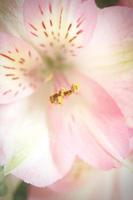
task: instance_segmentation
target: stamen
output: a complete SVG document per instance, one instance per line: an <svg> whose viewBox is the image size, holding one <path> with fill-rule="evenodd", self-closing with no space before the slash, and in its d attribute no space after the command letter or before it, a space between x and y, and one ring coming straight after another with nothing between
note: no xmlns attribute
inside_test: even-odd
<svg viewBox="0 0 133 200"><path fill-rule="evenodd" d="M74 93L78 91L79 89L79 84L73 84L71 88L72 92Z"/></svg>
<svg viewBox="0 0 133 200"><path fill-rule="evenodd" d="M53 104L58 104L62 105L65 97L69 96L75 93L79 90L79 84L72 84L71 88L68 90L65 88L61 88L58 93L56 93L51 96L50 97L50 102Z"/></svg>

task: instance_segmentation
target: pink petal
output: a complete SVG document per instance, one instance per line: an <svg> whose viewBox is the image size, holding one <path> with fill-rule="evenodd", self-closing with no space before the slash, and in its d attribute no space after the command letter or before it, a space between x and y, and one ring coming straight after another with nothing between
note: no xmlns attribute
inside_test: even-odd
<svg viewBox="0 0 133 200"><path fill-rule="evenodd" d="M102 51L103 51L103 47L108 47L106 46L110 45L110 47L116 47L112 45L121 45L122 48L125 44L125 42L127 42L126 45L131 39L132 41L133 34L132 36L133 28L132 26L133 22L133 15L132 8L123 7L117 6L112 6L114 7L109 7L103 10L100 10L98 14L98 19L95 31L93 36L93 40L92 41L94 46L94 42L100 45L101 44L103 44L103 46L101 46ZM98 45L97 48L100 48ZM101 53L103 52L98 52Z"/></svg>
<svg viewBox="0 0 133 200"><path fill-rule="evenodd" d="M133 128L129 128L129 133L132 139L133 135Z"/></svg>
<svg viewBox="0 0 133 200"><path fill-rule="evenodd" d="M68 156L64 154L63 150L59 155L57 163L56 158L51 152L50 139L53 134L51 131L50 133L46 123L46 109L45 111L46 103L46 94L43 87L33 95L18 102L7 105L1 105L0 110L0 148L2 152L0 152L0 164L4 165L6 172L8 168L8 173L11 173L25 181L36 186L40 186L43 187L53 183L64 176L70 169L72 165L74 158L73 154ZM66 159L65 163L62 162Z"/></svg>
<svg viewBox="0 0 133 200"><path fill-rule="evenodd" d="M52 154L51 156L51 151L49 146L48 139L47 137L43 137L42 140L42 141L39 145L36 150L36 152L33 152L33 154L27 157L27 159L17 168L11 173L20 178L26 182L38 187L45 187L54 183L65 175L66 171L59 171L59 167L55 164ZM67 172L69 169L71 168L67 168ZM62 161L63 163L63 159L62 157Z"/></svg>
<svg viewBox="0 0 133 200"><path fill-rule="evenodd" d="M126 119L129 126L133 128L133 64L132 66L133 58L133 9L131 8L116 6L118 7L113 7L107 8L99 12L99 18L96 29L91 42L90 48L85 52L80 59L80 63L82 64L82 69L85 69L86 73L90 76L98 81L102 86L108 90L110 94L115 100L121 109ZM81 61L84 60L84 63Z"/></svg>
<svg viewBox="0 0 133 200"><path fill-rule="evenodd" d="M129 150L129 132L121 112L114 101L104 89L90 78L73 71L68 77L69 83L73 83L78 82L80 85L80 90L79 94L72 101L72 102L67 99L62 106L55 105L51 105L49 111L50 116L51 124L55 133L55 137L54 141L56 146L60 146L57 142L56 138L61 138L61 145L68 147L68 152L73 151L78 155L85 161L94 166L104 169L108 169L119 166L119 161L123 159L128 154ZM64 86L62 82L61 87Z"/></svg>
<svg viewBox="0 0 133 200"><path fill-rule="evenodd" d="M56 192L61 193L67 193L74 192L75 188L77 190L81 188L85 183L88 178L89 177L90 177L92 172L91 167L87 164L83 162L80 160L75 160L75 161L71 169L67 175L60 180L58 181L54 184L50 186L49 185L49 189L51 189Z"/></svg>
<svg viewBox="0 0 133 200"><path fill-rule="evenodd" d="M81 189L85 189L83 188L86 187L86 183L88 183L88 180L94 177L94 173L90 167L86 164L80 161L76 161L72 169L64 178L57 182L53 185L47 188L43 189L38 189L34 187L30 187L29 190L29 199L45 199L43 198L50 199L62 199L67 199L67 200L71 197L72 200L74 199L78 199L75 197L77 196L79 200L81 199L80 192L78 192L82 190L82 195L85 191ZM83 197L82 199L84 199ZM88 188L87 189L88 191Z"/></svg>
<svg viewBox="0 0 133 200"><path fill-rule="evenodd" d="M75 0L77 1L70 0L66 0L62 1L58 0L39 0L35 1L29 0L24 1L24 17L25 25L31 37L37 46L41 51L47 55L47 53L51 54L57 47L62 51L61 46L66 45L70 51L80 49L80 47L87 43L91 36L94 29L96 23L97 9L94 1L92 0L81 2L81 0Z"/></svg>
<svg viewBox="0 0 133 200"><path fill-rule="evenodd" d="M126 168L122 168L122 169L113 170L106 172L99 171L91 169L85 183L78 189L73 189L72 191L64 193L60 192L56 192L46 188L47 189L39 189L31 186L29 189L29 196L28 200L45 200L43 199L51 200L105 200L132 200L133 194L133 189L132 191L133 183L133 177L131 172L127 169Z"/></svg>
<svg viewBox="0 0 133 200"><path fill-rule="evenodd" d="M53 159L58 169L62 174L66 174L68 171L69 168L70 170L72 166L72 162L73 163L75 158L75 154L73 150L70 146L70 139L69 134L63 137L57 136L53 129L52 135L54 135L50 138L51 146L50 144L52 151L51 149ZM64 142L65 139L65 144Z"/></svg>
<svg viewBox="0 0 133 200"><path fill-rule="evenodd" d="M127 74L125 72L125 76L123 73L123 79L122 76L118 77L111 81L111 80L106 82L106 89L107 89L118 104L122 111L126 119L127 123L129 127L129 128L133 128L133 79L132 75L133 77L132 71L130 75L129 71ZM130 76L131 75L131 78L129 78Z"/></svg>
<svg viewBox="0 0 133 200"><path fill-rule="evenodd" d="M40 56L30 46L20 39L9 35L4 33L0 33L0 103L5 104L5 103L9 103L16 100L28 95L29 95L37 88L41 81L40 73L39 71L39 67L42 62Z"/></svg>

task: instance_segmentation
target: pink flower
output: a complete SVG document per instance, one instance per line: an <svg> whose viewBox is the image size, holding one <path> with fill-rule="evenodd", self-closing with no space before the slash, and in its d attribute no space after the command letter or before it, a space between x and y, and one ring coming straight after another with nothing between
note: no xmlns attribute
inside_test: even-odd
<svg viewBox="0 0 133 200"><path fill-rule="evenodd" d="M27 182L37 186L45 186L51 184L64 176L70 169L74 160L78 157L87 163L97 168L105 170L120 167L129 152L129 142L130 136L128 127L123 113L115 101L107 91L95 80L84 74L83 66L85 65L89 70L88 64L89 49L88 44L91 38L96 24L97 10L94 1L91 0L82 2L78 0L74 1L68 0L64 1L30 0L25 0L23 5L24 25L28 31L28 35L25 36L25 40L5 33L0 33L0 101L1 105L0 120L0 149L1 157L0 161L4 168L5 175L11 173Z"/></svg>

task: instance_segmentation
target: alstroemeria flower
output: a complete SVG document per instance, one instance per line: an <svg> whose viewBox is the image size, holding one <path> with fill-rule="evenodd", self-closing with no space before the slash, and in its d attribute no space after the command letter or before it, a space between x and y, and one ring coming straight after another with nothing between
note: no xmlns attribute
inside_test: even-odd
<svg viewBox="0 0 133 200"><path fill-rule="evenodd" d="M32 47L27 43L21 39L4 33L0 33L0 99L1 106L0 119L0 141L1 163L4 167L5 174L11 173L36 186L43 186L48 185L63 177L70 169L75 158L78 157L95 167L102 169L110 169L121 166L124 162L124 159L129 152L129 142L130 134L123 115L120 109L110 95L98 83L82 73L82 64L85 60L79 56L81 52L89 54L87 46L90 40L96 24L97 13L97 9L94 1L90 0L82 2L78 0L74 1L70 0L59 1L45 0L25 0L23 6L24 24L28 31L28 36Z"/></svg>

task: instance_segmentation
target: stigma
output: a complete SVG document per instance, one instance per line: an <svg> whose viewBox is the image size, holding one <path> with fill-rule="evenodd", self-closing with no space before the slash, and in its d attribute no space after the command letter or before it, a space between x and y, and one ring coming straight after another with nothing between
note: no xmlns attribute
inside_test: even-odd
<svg viewBox="0 0 133 200"><path fill-rule="evenodd" d="M75 83L74 85L73 83L70 89L62 88L59 90L60 91L50 96L50 100L51 104L53 104L62 105L64 101L65 98L72 95L72 94L76 93L79 89L79 84Z"/></svg>

